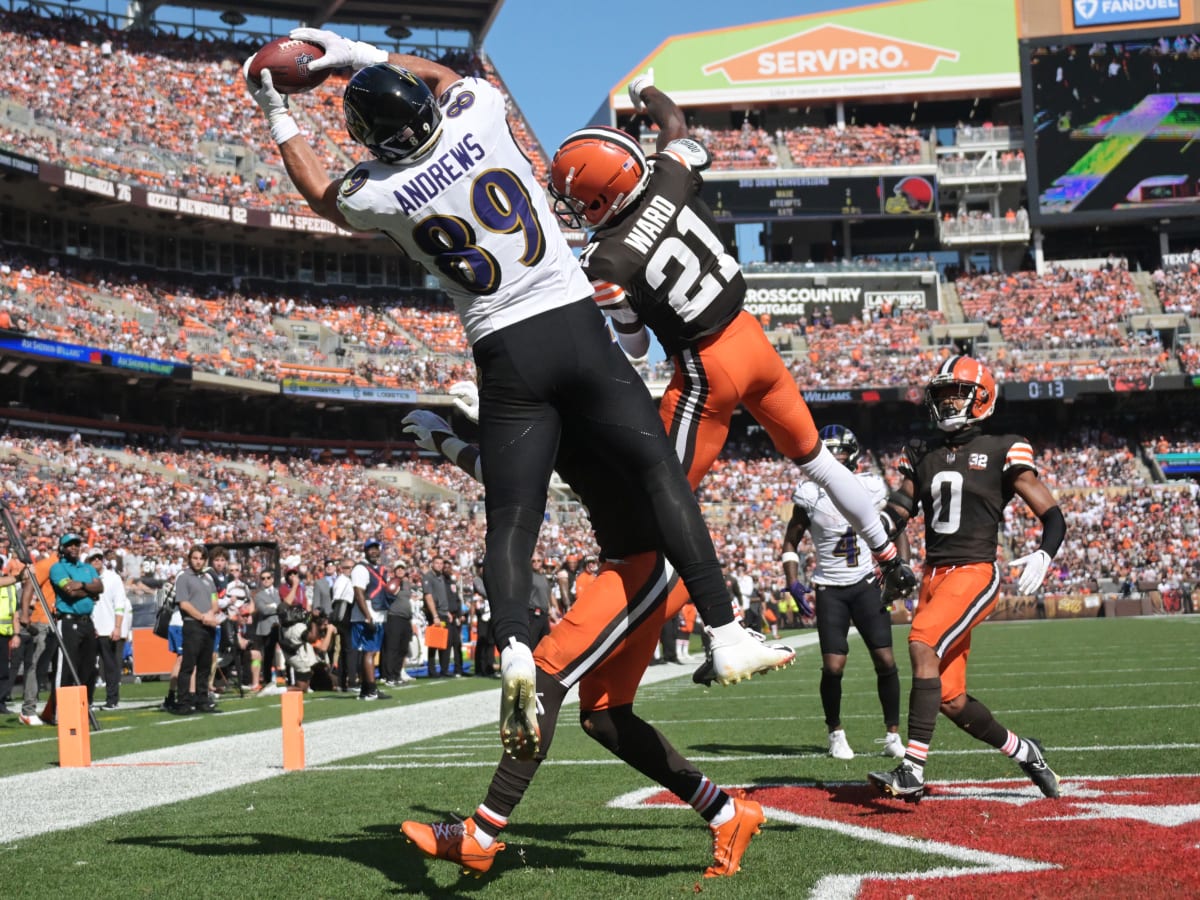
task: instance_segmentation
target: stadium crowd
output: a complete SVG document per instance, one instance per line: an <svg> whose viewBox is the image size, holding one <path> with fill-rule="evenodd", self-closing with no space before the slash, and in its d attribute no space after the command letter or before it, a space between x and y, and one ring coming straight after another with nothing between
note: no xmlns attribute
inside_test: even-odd
<svg viewBox="0 0 1200 900"><path fill-rule="evenodd" d="M354 555L368 537L381 539L387 559L422 566L437 554L468 572L483 547L482 489L452 465L425 459L406 449L381 458L324 452L284 455L179 447L118 444L111 438L33 431L10 424L0 442L0 491L36 544L50 545L57 534L78 530L89 544L114 548L124 561L125 577L136 580L146 573L162 580L181 567L188 547L198 539L216 543L256 539L278 541L281 554L303 560L312 570L330 556ZM1115 427L1080 428L1065 434L1030 435L1040 475L1087 528L1072 529L1056 562L1062 571L1046 585L1049 591L1078 591L1101 579L1119 579L1132 570L1143 581L1169 577L1181 580L1200 554L1196 485L1154 483L1147 462L1160 446L1178 447L1164 435L1144 439ZM771 455L762 434L732 440L698 491L720 556L729 571L744 564L767 596L785 589L777 562L798 476L795 465ZM594 552L586 515L574 502L552 499L549 518L539 537L538 551L554 569ZM865 465L897 485L901 442L883 435L874 452L864 452ZM1014 559L1039 532L1036 519L1018 520L1010 513L1006 549ZM921 559L921 528L909 528L916 560ZM389 477L400 472L412 477L413 487L403 490ZM1114 529L1121 522L1122 540L1099 540Z"/></svg>

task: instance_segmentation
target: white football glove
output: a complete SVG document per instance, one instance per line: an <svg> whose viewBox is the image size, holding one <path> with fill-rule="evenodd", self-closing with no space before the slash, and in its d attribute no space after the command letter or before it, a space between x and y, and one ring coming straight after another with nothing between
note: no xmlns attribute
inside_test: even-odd
<svg viewBox="0 0 1200 900"><path fill-rule="evenodd" d="M449 389L449 393L454 397L454 406L473 422L478 422L479 414L479 399L477 385L472 381L462 381L454 383Z"/></svg>
<svg viewBox="0 0 1200 900"><path fill-rule="evenodd" d="M1018 593L1023 596L1033 595L1042 584L1051 562L1051 557L1046 551L1039 549L1033 553L1012 561L1012 565L1025 567L1018 581Z"/></svg>
<svg viewBox="0 0 1200 900"><path fill-rule="evenodd" d="M245 83L249 93L262 110L269 124L272 136L278 145L299 133L299 129L290 113L287 98L274 88L270 69L263 69L260 75L260 84L251 78L249 72L254 56L250 56L245 62L242 69Z"/></svg>
<svg viewBox="0 0 1200 900"><path fill-rule="evenodd" d="M641 97L641 93L644 89L654 85L653 69L649 69L646 73L636 76L630 83L627 90L634 107L635 112L640 112L645 108L645 104Z"/></svg>
<svg viewBox="0 0 1200 900"><path fill-rule="evenodd" d="M418 409L408 414L402 421L405 426L403 430L413 436L415 441L421 448L433 452L440 452L439 448L434 439L434 434L441 433L452 436L454 432L445 420L430 410Z"/></svg>
<svg viewBox="0 0 1200 900"><path fill-rule="evenodd" d="M386 62L389 53L367 42L350 40L332 31L303 27L290 30L289 38L303 41L321 46L324 50L323 56L309 63L308 68L310 72L349 67L354 71L376 64Z"/></svg>

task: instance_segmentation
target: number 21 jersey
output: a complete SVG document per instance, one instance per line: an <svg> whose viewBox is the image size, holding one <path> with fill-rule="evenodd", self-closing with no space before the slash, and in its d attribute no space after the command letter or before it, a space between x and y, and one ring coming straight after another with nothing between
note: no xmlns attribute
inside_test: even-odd
<svg viewBox="0 0 1200 900"><path fill-rule="evenodd" d="M597 230L579 260L596 291L597 300L622 294L643 324L653 332L669 357L701 338L719 331L740 313L745 293L745 282L736 260L724 250L713 215L697 194L702 184L699 174L687 164L685 155L672 151L673 141L663 152L651 157L652 173L643 196L613 222Z"/></svg>

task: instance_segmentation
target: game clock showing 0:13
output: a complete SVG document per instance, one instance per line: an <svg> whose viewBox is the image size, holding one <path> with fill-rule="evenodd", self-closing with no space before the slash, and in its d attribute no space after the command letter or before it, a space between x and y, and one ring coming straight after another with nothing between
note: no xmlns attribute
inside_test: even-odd
<svg viewBox="0 0 1200 900"><path fill-rule="evenodd" d="M1001 388L1001 395L1007 400L1055 400L1070 399L1078 393L1077 387L1071 379L1054 379L1049 381L1011 382L1004 383Z"/></svg>

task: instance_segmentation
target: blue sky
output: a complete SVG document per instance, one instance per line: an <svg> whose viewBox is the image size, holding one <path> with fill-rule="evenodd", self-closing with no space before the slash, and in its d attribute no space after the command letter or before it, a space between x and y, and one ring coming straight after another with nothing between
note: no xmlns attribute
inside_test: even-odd
<svg viewBox="0 0 1200 900"><path fill-rule="evenodd" d="M586 124L614 86L666 39L675 35L862 5L864 0L731 0L689 0L685 2L655 2L651 0L591 0L581 3L548 3L544 0L506 0L484 45L543 145L551 153L564 136Z"/></svg>

